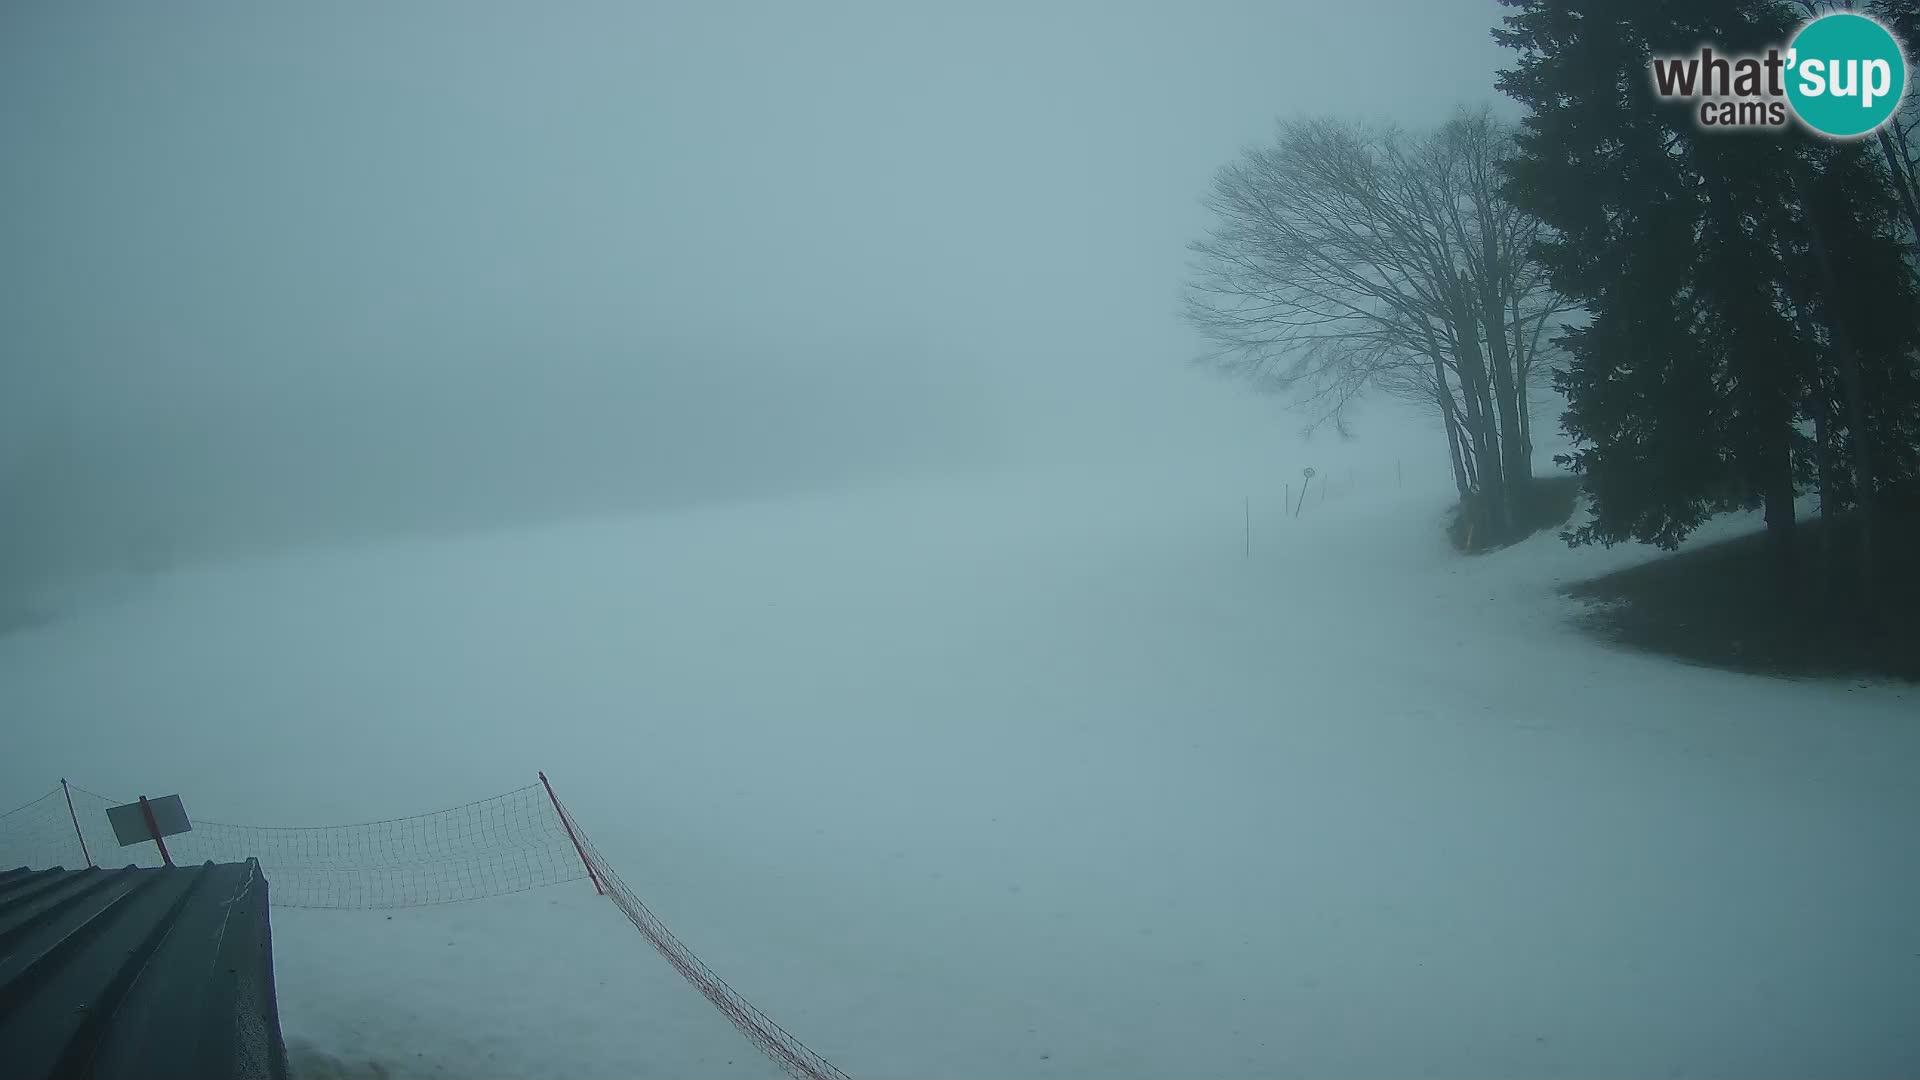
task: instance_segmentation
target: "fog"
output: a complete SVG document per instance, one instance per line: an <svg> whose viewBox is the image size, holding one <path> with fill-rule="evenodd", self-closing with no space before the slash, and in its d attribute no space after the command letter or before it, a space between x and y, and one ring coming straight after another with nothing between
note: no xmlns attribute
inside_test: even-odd
<svg viewBox="0 0 1920 1080"><path fill-rule="evenodd" d="M1198 200L1215 168L1293 110L1422 124L1492 96L1494 4L1401 2L1354 8L1312 4L420 4L85 6L14 2L0 16L0 327L0 488L12 572L151 561L397 530L459 528L607 509L683 504L971 469L1240 447L1293 423L1278 408L1186 366L1199 344L1176 312L1187 244L1205 224Z"/></svg>
<svg viewBox="0 0 1920 1080"><path fill-rule="evenodd" d="M1920 492L1912 440L1920 282L1877 271L1913 257L1871 160L1811 143L1696 131L1678 103L1619 93L1647 46L1712 19L1659 5L1533 0L1513 50L1494 45L1499 2L631 0L104 4L0 3L0 670L0 1071L28 1076L217 1053L290 1077L1009 1076L1918 1076L1920 735L1910 681L1920 587L1876 495ZM189 827L122 834L108 809L173 795ZM246 859L245 891L215 890L199 866ZM186 1018L227 1040L141 1040ZM1518 63L1539 74L1502 101L1495 71ZM1499 123L1525 116L1556 137L1516 143Z"/></svg>

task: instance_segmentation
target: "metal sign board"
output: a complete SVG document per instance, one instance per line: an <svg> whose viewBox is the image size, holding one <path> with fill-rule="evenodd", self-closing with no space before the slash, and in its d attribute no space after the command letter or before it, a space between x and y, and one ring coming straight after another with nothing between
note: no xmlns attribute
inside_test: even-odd
<svg viewBox="0 0 1920 1080"><path fill-rule="evenodd" d="M153 841L155 837L139 802L108 808L107 815L121 847ZM179 794L145 800L152 813L154 823L162 837L192 831Z"/></svg>

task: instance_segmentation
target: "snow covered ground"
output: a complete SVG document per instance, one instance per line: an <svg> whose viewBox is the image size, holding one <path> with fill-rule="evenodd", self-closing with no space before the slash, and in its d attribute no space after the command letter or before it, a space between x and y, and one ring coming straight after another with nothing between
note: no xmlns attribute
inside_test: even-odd
<svg viewBox="0 0 1920 1080"><path fill-rule="evenodd" d="M1277 491L1255 492L1252 558L1243 557L1243 482L1172 467L1156 473L1059 470L322 551L182 572L84 595L48 625L0 637L1 791L32 797L63 774L99 791L178 791L205 817L261 824L329 823L430 810L526 784L543 767L622 875L716 971L800 1038L855 1076L1890 1076L1920 1073L1920 701L1910 687L1781 681L1698 669L1600 646L1570 629L1554 584L1653 556L1648 550L1568 551L1550 535L1479 560L1456 557L1443 541L1444 477L1398 487L1377 467L1287 520ZM398 912L275 911L283 1024L306 1074L425 1076L769 1076L772 1071L584 882L493 900Z"/></svg>

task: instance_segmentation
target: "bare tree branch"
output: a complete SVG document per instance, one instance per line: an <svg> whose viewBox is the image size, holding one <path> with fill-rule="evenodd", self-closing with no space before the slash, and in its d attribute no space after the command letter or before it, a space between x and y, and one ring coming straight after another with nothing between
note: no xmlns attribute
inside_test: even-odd
<svg viewBox="0 0 1920 1080"><path fill-rule="evenodd" d="M1466 434L1456 474L1466 492L1466 475L1497 476L1529 467L1531 388L1544 375L1543 344L1571 309L1549 289L1546 274L1533 255L1542 227L1501 196L1501 163L1513 150L1512 134L1483 109L1425 135L1310 118L1283 122L1271 144L1249 149L1219 172L1205 204L1215 218L1207 234L1193 244L1185 314L1213 346L1200 361L1263 390L1284 394L1309 417L1309 427L1339 422L1350 404L1371 391L1425 403Z"/></svg>

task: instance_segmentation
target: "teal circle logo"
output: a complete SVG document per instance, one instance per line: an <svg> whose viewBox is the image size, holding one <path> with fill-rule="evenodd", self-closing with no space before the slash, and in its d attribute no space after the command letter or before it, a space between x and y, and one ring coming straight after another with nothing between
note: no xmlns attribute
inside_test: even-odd
<svg viewBox="0 0 1920 1080"><path fill-rule="evenodd" d="M1898 40L1887 29L1869 17L1845 12L1826 15L1805 24L1790 44L1787 97L1796 115L1812 129L1828 136L1850 138L1872 133L1888 120L1898 108L1906 89L1907 65Z"/></svg>

